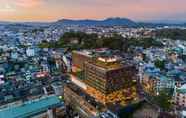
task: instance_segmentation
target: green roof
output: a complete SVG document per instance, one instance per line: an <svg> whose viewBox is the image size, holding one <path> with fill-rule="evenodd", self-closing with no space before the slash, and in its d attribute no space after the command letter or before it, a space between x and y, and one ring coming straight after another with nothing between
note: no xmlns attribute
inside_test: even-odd
<svg viewBox="0 0 186 118"><path fill-rule="evenodd" d="M22 105L18 106L13 106L9 108L0 109L0 118L26 118L30 116L34 116L33 115L46 110L48 109L46 108L59 104L60 102L59 98L56 96L48 96L50 97L42 98L40 100L34 101L29 101L26 103Z"/></svg>

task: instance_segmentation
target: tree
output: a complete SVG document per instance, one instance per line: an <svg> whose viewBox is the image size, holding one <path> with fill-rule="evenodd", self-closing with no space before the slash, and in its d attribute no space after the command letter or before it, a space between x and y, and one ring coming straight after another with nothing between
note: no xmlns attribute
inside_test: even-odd
<svg viewBox="0 0 186 118"><path fill-rule="evenodd" d="M155 33L157 37L164 38L169 38L175 40L179 40L177 39L182 40L186 40L186 29L159 29L161 30L156 30Z"/></svg>
<svg viewBox="0 0 186 118"><path fill-rule="evenodd" d="M156 67L162 70L165 69L165 61L164 60L160 60L159 59L155 60L155 63L154 63Z"/></svg>
<svg viewBox="0 0 186 118"><path fill-rule="evenodd" d="M134 47L139 46L144 48L148 48L153 46L157 47L162 46L162 44L156 40L152 38L144 38L140 39L132 38L126 38L124 39L121 35L117 34L113 34L112 36L108 37L102 36L100 39L97 34L88 34L81 32L66 32L68 33L64 33L62 37L57 41L53 41L47 42L49 41L44 41L40 44L39 45L40 48L68 48L72 50L79 49L91 49L100 48L104 47L116 50L128 51L128 49L132 46Z"/></svg>
<svg viewBox="0 0 186 118"><path fill-rule="evenodd" d="M170 110L172 105L171 103L172 95L172 90L164 90L166 89L162 90L158 93L160 94L154 97L154 102L162 109L160 110L166 111Z"/></svg>

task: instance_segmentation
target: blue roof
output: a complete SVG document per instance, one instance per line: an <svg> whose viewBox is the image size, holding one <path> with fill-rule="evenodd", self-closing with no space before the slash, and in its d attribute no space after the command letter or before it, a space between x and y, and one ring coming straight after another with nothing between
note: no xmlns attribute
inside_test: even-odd
<svg viewBox="0 0 186 118"><path fill-rule="evenodd" d="M183 51L183 49L178 47L177 47L172 50L178 53L182 53Z"/></svg>
<svg viewBox="0 0 186 118"><path fill-rule="evenodd" d="M147 68L143 71L145 71L145 73L151 76L159 76L160 74L160 70L155 68Z"/></svg>
<svg viewBox="0 0 186 118"><path fill-rule="evenodd" d="M0 118L25 118L33 115L46 110L50 107L51 107L60 103L60 101L57 96L48 96L50 97L43 98L39 100L35 101L31 101L19 106L15 106L8 108L0 109Z"/></svg>
<svg viewBox="0 0 186 118"><path fill-rule="evenodd" d="M165 76L160 76L160 80L163 81L167 80L169 79Z"/></svg>
<svg viewBox="0 0 186 118"><path fill-rule="evenodd" d="M171 76L179 78L186 78L186 72L178 70L171 70L173 71L169 71L167 74L167 76Z"/></svg>

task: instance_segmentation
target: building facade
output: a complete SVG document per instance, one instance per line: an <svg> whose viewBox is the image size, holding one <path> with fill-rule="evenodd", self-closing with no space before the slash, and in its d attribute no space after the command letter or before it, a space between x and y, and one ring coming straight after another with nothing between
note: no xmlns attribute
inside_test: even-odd
<svg viewBox="0 0 186 118"><path fill-rule="evenodd" d="M136 74L135 67L133 66L120 64L120 62L116 61L107 62L96 59L97 60L86 62L85 61L84 68L84 81L88 87L87 88L87 92L97 99L99 101L104 104L118 102L116 101L121 101L122 98L120 94L123 93L120 91L122 91L128 87L133 80L135 80L135 72ZM104 59L106 58L101 58Z"/></svg>

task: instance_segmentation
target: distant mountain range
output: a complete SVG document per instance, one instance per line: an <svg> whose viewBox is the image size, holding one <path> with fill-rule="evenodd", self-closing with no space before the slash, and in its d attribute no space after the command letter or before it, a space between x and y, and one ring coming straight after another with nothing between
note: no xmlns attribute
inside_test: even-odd
<svg viewBox="0 0 186 118"><path fill-rule="evenodd" d="M186 27L186 23L182 22L166 22L162 21L161 23L161 21L155 22L156 21L150 22L136 22L130 19L126 18L121 18L117 17L115 18L108 18L104 20L77 20L63 19L56 22L53 24L62 25L72 25L89 26L118 26L135 27L156 27L161 26L159 27L166 26L182 26Z"/></svg>
<svg viewBox="0 0 186 118"><path fill-rule="evenodd" d="M67 25L75 25L90 26L92 25L97 26L123 26L130 27L134 27L138 26L138 23L135 22L129 19L125 18L107 18L109 19L101 20L75 20L63 19L56 22L56 24Z"/></svg>
<svg viewBox="0 0 186 118"><path fill-rule="evenodd" d="M71 25L88 26L116 26L133 27L147 27L168 26L182 26L186 27L186 22L171 22L173 23L167 22L136 22L130 19L126 18L121 18L117 17L115 18L108 18L104 20L77 20L65 19L59 20L55 22L21 22L0 22L0 25L6 25L4 24L13 25L18 25L22 24L32 26L48 26L53 25L58 26Z"/></svg>

